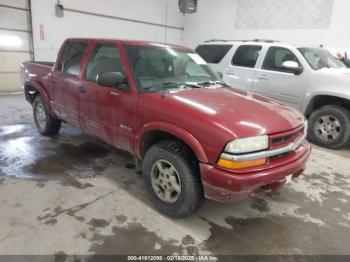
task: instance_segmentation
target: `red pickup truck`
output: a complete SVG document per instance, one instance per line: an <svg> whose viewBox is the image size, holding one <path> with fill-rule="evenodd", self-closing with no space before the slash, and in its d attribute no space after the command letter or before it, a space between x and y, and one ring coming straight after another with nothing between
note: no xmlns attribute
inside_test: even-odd
<svg viewBox="0 0 350 262"><path fill-rule="evenodd" d="M32 104L35 122L38 130L42 135L50 136L58 134L63 121L81 129L86 133L99 138L116 147L129 152L142 162L142 170L148 194L157 209L171 217L183 217L189 215L199 208L205 197L219 201L230 201L262 192L274 191L302 173L311 150L306 138L307 123L302 114L282 104L248 92L237 90L226 85L195 52L185 47L148 42L99 39L67 39L60 49L56 63L38 62L26 62L21 65L21 77L26 99Z"/></svg>

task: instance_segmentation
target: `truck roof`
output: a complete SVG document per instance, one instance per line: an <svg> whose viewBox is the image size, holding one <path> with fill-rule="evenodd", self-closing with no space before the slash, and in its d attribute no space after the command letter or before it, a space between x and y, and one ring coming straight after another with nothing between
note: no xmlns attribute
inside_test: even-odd
<svg viewBox="0 0 350 262"><path fill-rule="evenodd" d="M152 41L136 40L123 39L103 38L67 38L66 41L90 41L97 42L101 41L106 42L111 42L115 43L117 42L122 43L126 45L147 46L153 46L168 47L185 50L193 50L189 48L184 46L173 44Z"/></svg>

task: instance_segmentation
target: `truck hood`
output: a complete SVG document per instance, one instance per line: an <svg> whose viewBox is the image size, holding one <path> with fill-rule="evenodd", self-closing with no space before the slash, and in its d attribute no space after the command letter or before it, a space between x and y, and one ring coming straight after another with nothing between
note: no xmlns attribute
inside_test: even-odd
<svg viewBox="0 0 350 262"><path fill-rule="evenodd" d="M235 137L247 137L265 134L271 134L286 131L300 126L304 122L304 117L296 110L266 98L253 94L253 93L231 88L202 88L198 89L185 89L167 93L166 96L170 98L170 103L176 103L175 108L181 107L180 112L189 112L188 116L192 116L192 124L194 120L192 112L197 114L195 118L206 122L211 125L215 125L219 128L229 133ZM189 117L185 114L181 116L184 118Z"/></svg>

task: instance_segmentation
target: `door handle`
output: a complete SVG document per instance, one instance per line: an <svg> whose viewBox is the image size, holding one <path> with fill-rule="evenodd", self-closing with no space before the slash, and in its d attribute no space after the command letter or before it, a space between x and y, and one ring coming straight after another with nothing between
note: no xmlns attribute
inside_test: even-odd
<svg viewBox="0 0 350 262"><path fill-rule="evenodd" d="M80 86L79 88L79 92L82 93L86 93L86 88L84 86Z"/></svg>
<svg viewBox="0 0 350 262"><path fill-rule="evenodd" d="M235 76L237 74L234 72L226 72L227 75Z"/></svg>
<svg viewBox="0 0 350 262"><path fill-rule="evenodd" d="M56 79L52 79L52 83L53 85L57 85L58 84L58 80Z"/></svg>
<svg viewBox="0 0 350 262"><path fill-rule="evenodd" d="M268 76L264 75L263 75L256 77L260 80L268 80L269 79Z"/></svg>

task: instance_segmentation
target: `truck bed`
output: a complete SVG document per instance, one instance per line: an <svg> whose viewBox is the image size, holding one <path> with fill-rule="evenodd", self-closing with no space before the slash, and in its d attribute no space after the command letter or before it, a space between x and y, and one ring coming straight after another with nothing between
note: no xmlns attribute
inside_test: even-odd
<svg viewBox="0 0 350 262"><path fill-rule="evenodd" d="M23 62L20 67L20 75L22 88L24 88L24 84L25 80L31 79L38 83L42 84L41 85L46 87L49 75L51 72L54 65L55 64L51 62L37 61L26 61L28 62Z"/></svg>

